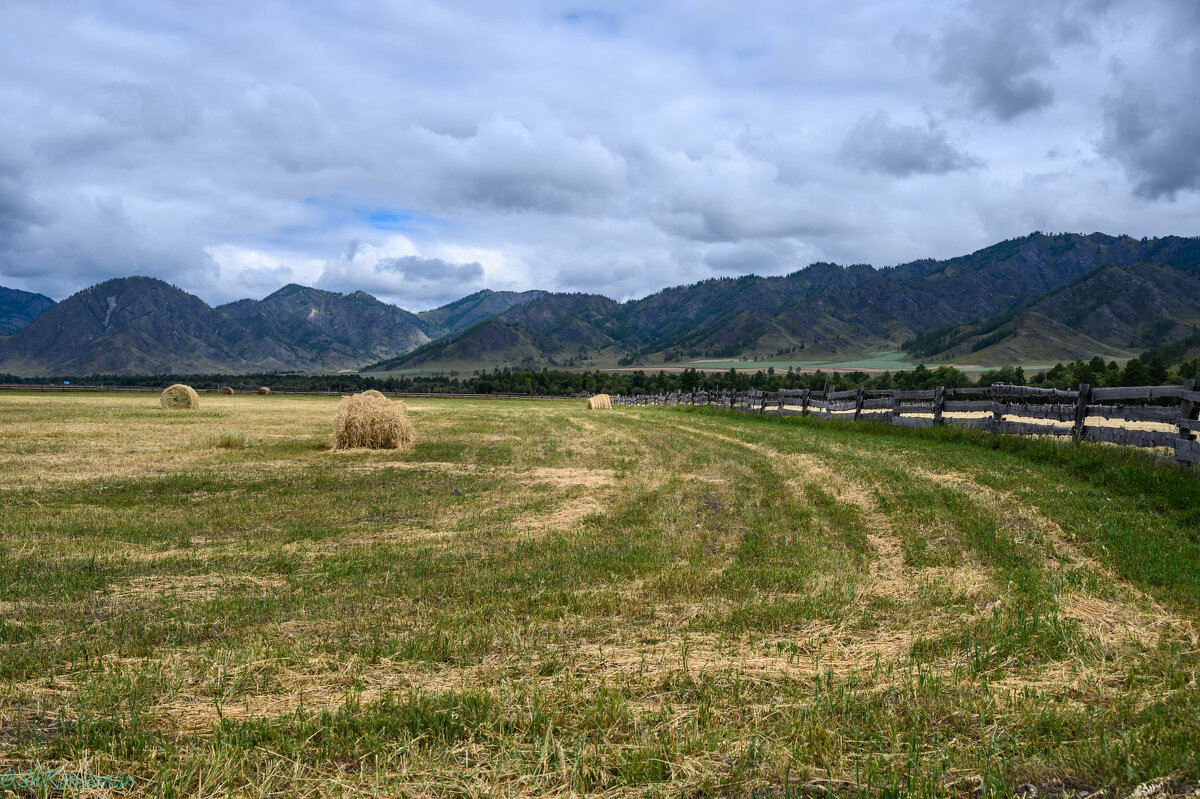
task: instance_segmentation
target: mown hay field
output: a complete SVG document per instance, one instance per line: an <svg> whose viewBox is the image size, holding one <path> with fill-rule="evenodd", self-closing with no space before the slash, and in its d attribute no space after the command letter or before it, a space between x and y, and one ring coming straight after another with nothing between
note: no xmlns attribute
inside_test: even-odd
<svg viewBox="0 0 1200 799"><path fill-rule="evenodd" d="M1161 777L1179 794L1200 774L1200 481L1116 449L825 421L650 407L589 414L582 401L411 401L416 445L401 451L331 450L336 397L233 395L186 413L160 410L157 395L71 395L0 393L0 768L135 777L129 796L911 795L998 796L1037 785L1039 796L1104 789L1114 797Z"/></svg>

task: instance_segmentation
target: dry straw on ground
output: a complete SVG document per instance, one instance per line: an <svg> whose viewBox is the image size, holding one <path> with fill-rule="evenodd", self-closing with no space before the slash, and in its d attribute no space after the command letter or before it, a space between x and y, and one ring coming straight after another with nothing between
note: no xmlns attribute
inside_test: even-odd
<svg viewBox="0 0 1200 799"><path fill-rule="evenodd" d="M360 393L364 396L372 396L387 400L392 403L392 405L402 413L407 413L408 407L406 403L399 399L391 400L380 391L373 389L369 389Z"/></svg>
<svg viewBox="0 0 1200 799"><path fill-rule="evenodd" d="M373 389L369 389L360 393L364 396L371 396L390 401L394 407L403 413L407 413L409 407L401 400L390 400L380 391Z"/></svg>
<svg viewBox="0 0 1200 799"><path fill-rule="evenodd" d="M199 398L197 392L189 386L181 384L174 384L163 391L160 397L160 403L163 408L168 410L195 409L199 407Z"/></svg>
<svg viewBox="0 0 1200 799"><path fill-rule="evenodd" d="M257 391L257 394L262 395L270 395L272 392L270 388L265 386L261 386Z"/></svg>
<svg viewBox="0 0 1200 799"><path fill-rule="evenodd" d="M334 420L334 449L362 448L381 449L399 449L409 446L413 440L412 425L403 409L377 392L367 392L342 398L340 402Z"/></svg>
<svg viewBox="0 0 1200 799"><path fill-rule="evenodd" d="M219 388L218 393L221 395L233 395L235 392L231 387L227 386L223 386Z"/></svg>
<svg viewBox="0 0 1200 799"><path fill-rule="evenodd" d="M610 395L603 393L588 398L587 408L590 410L601 409L610 409L612 408Z"/></svg>

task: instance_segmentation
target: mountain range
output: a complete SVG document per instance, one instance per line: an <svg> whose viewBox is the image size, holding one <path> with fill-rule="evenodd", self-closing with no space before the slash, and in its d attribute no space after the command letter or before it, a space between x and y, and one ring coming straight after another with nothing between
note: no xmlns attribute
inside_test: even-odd
<svg viewBox="0 0 1200 799"><path fill-rule="evenodd" d="M439 309L428 320L361 292L342 294L289 284L260 301L246 299L212 308L195 296L153 277L115 278L82 291L50 307L12 335L0 339L0 371L18 375L53 375L316 371L356 371L362 364L411 350L430 341L430 333L448 336L479 319L541 294L481 292Z"/></svg>
<svg viewBox="0 0 1200 799"><path fill-rule="evenodd" d="M1047 362L1085 357L1123 358L1191 334L1200 323L1200 238L1169 237L1139 240L1123 236L1036 233L946 261L922 260L887 268L816 263L785 276L712 279L620 303L596 294L480 291L434 310L414 314L360 292L341 294L291 284L265 298L213 306L154 277L112 279L56 303L40 295L0 288L0 342L0 371L19 375L368 370L373 372L513 367L656 365L739 358L815 362L868 356L881 350L906 352L913 361L984 364Z"/></svg>
<svg viewBox="0 0 1200 799"><path fill-rule="evenodd" d="M463 368L481 363L520 366L623 363L648 365L737 358L819 361L864 357L882 350L902 350L927 362L994 364L1067 360L1085 356L1130 357L1147 348L1188 335L1200 321L1200 239L1175 237L1138 240L1123 236L1036 233L946 261L924 260L884 269L819 263L782 277L749 276L705 281L619 304L595 295L547 295L372 367L373 371L421 368Z"/></svg>

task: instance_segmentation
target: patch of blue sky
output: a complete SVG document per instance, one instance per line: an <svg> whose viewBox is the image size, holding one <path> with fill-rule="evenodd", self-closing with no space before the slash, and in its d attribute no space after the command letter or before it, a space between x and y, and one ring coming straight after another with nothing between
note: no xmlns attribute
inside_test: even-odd
<svg viewBox="0 0 1200 799"><path fill-rule="evenodd" d="M336 196L330 197L305 197L301 203L312 212L313 220L309 225L311 229L322 229L329 230L349 228L360 228L364 225L377 230L400 231L408 232L435 227L444 227L443 221L429 215L409 209L361 205ZM299 226L291 226L288 230L294 230Z"/></svg>

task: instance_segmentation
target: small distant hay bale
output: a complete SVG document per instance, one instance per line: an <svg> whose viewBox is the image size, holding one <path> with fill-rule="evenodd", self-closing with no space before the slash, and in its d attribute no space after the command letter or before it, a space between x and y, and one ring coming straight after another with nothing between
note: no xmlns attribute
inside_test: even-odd
<svg viewBox="0 0 1200 799"><path fill-rule="evenodd" d="M218 393L221 395L232 395L235 393L233 388L228 386L223 386L218 389Z"/></svg>
<svg viewBox="0 0 1200 799"><path fill-rule="evenodd" d="M175 384L163 390L160 399L161 408L171 410L186 410L199 408L200 403L198 394L192 387L182 384Z"/></svg>
<svg viewBox="0 0 1200 799"><path fill-rule="evenodd" d="M414 437L411 422L399 403L392 402L378 392L367 392L345 397L340 401L334 420L334 449L368 448L373 449L401 449L412 444Z"/></svg>
<svg viewBox="0 0 1200 799"><path fill-rule="evenodd" d="M257 389L257 394L262 395L270 395L272 392L270 388L266 386L263 386Z"/></svg>
<svg viewBox="0 0 1200 799"><path fill-rule="evenodd" d="M589 398L587 404L588 410L610 409L612 408L610 395L602 393Z"/></svg>

